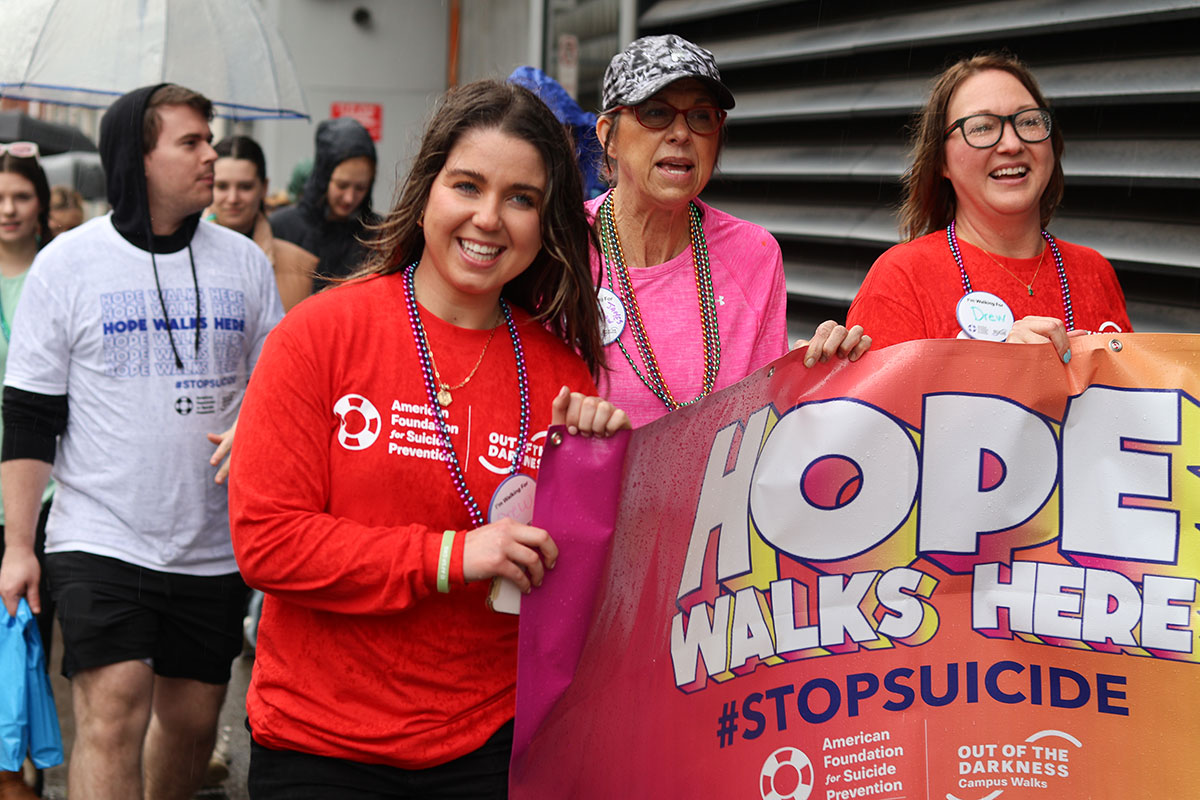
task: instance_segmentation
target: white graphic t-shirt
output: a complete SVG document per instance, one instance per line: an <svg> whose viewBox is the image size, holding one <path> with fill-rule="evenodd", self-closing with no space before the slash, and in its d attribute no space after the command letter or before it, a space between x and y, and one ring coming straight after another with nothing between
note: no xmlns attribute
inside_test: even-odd
<svg viewBox="0 0 1200 800"><path fill-rule="evenodd" d="M46 552L85 551L157 570L209 576L237 571L229 538L226 488L214 483L215 468L208 463L214 448L205 435L224 431L236 420L246 383L266 335L283 314L269 262L249 238L209 223L201 223L188 249L155 256L165 310L159 300L150 254L125 241L105 215L59 237L40 253L31 269L13 327L5 384L34 393L69 396L68 425L59 442L53 474L59 485L47 528ZM177 368L170 336L184 365Z"/></svg>

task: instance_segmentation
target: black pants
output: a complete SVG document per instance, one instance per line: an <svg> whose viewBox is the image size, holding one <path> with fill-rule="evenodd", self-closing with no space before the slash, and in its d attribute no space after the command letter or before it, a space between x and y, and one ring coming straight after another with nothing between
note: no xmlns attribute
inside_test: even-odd
<svg viewBox="0 0 1200 800"><path fill-rule="evenodd" d="M367 800L506 800L508 769L513 737L513 721L504 725L477 750L445 764L422 770L406 770L390 766L369 764L290 751L271 750L252 740L248 787L251 800L326 800L330 798L352 798Z"/></svg>

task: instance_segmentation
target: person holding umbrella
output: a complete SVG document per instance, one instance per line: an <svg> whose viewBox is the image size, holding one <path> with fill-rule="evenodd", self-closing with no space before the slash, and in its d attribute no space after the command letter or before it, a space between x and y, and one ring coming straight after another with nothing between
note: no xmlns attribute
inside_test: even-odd
<svg viewBox="0 0 1200 800"><path fill-rule="evenodd" d="M2 463L6 548L0 571L0 597L10 616L23 596L35 612L41 609L40 567L33 553L34 531L46 482L52 471L59 486L47 525L45 572L59 615L64 640L63 673L71 679L76 731L68 772L73 794L93 798L191 798L205 774L233 658L240 654L246 588L232 553L222 459L230 447L241 395L267 333L283 314L270 266L262 252L243 235L199 219L212 198L213 162L208 99L182 86L165 84L134 90L115 101L101 121L101 152L113 211L63 235L37 254L16 315L4 386ZM214 454L209 436L221 443Z"/></svg>

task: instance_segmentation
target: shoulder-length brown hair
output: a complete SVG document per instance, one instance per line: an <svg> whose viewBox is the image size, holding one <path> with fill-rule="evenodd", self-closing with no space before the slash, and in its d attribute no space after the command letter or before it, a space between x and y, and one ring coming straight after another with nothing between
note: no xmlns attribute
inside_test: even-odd
<svg viewBox="0 0 1200 800"><path fill-rule="evenodd" d="M946 118L949 102L955 90L969 77L988 70L1000 70L1010 73L1027 89L1039 107L1050 108L1029 68L1016 57L1006 53L983 53L956 63L945 70L935 81L930 96L913 122L911 149L912 165L903 177L904 200L900 210L900 230L903 241L908 241L947 226L954 217L956 206L953 187L943 174L945 163L945 130L951 121ZM1064 186L1064 177L1061 162L1065 142L1058 124L1052 124L1050 137L1054 158L1053 172L1040 201L1041 226L1046 226L1061 202Z"/></svg>
<svg viewBox="0 0 1200 800"><path fill-rule="evenodd" d="M5 153L0 158L0 173L13 173L25 178L33 185L39 206L37 215L38 225L38 250L44 247L54 237L49 225L50 189L47 177L37 158L33 156L25 157L14 156L10 153Z"/></svg>
<svg viewBox="0 0 1200 800"><path fill-rule="evenodd" d="M502 297L526 310L579 353L595 377L604 364L596 286L592 279L587 248L593 237L582 203L583 191L573 143L566 131L545 104L527 89L511 84L486 79L448 90L426 129L418 154L390 212L372 231L369 256L354 277L399 272L421 256L425 243L421 221L433 184L457 142L470 131L491 128L528 143L540 153L547 175L547 186L539 212L542 246L529 267L503 287Z"/></svg>

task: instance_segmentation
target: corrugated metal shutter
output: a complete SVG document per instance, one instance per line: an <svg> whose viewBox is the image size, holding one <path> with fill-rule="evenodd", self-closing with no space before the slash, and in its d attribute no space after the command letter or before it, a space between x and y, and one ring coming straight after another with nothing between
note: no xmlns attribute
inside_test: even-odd
<svg viewBox="0 0 1200 800"><path fill-rule="evenodd" d="M729 143L705 200L773 230L783 247L788 276L790 322L798 334L825 317L841 318L871 262L899 237L894 216L906 154L905 129L934 76L950 61L985 50L1008 49L1032 65L1066 135L1066 196L1050 228L1063 238L1096 248L1117 267L1136 329L1200 332L1200 0L1005 0L1001 2L782 2L766 0L664 0L642 4L638 35L676 32L712 50L739 102L730 118Z"/></svg>
<svg viewBox="0 0 1200 800"><path fill-rule="evenodd" d="M551 56L555 51L559 34L571 34L579 39L578 94L576 99L584 109L594 110L600 105L600 87L604 71L612 57L622 46L618 39L619 0L550 0L547 4L547 16L545 52L547 56L548 71L553 75L555 68Z"/></svg>

